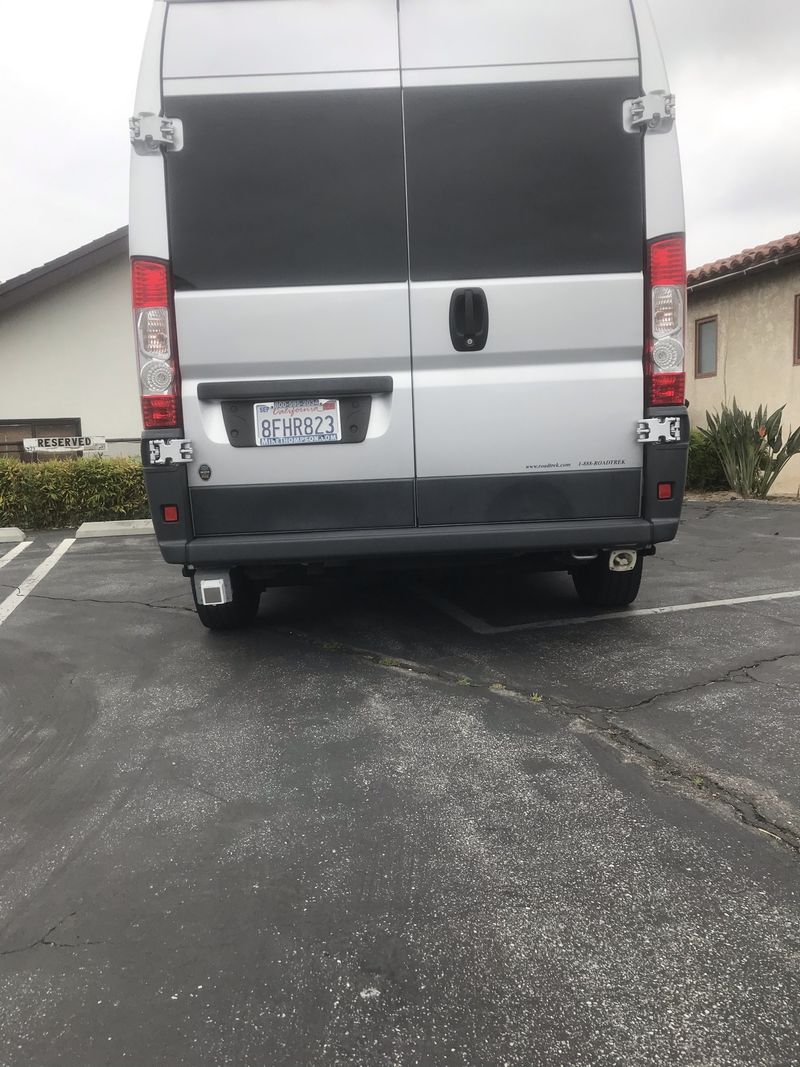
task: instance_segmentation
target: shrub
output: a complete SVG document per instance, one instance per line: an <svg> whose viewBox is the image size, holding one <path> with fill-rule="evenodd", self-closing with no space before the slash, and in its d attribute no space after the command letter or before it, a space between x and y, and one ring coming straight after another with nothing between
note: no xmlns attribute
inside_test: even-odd
<svg viewBox="0 0 800 1067"><path fill-rule="evenodd" d="M0 459L0 526L12 525L28 529L73 528L84 522L147 517L149 513L141 465L137 459L124 457L103 459L96 457L70 460L55 460L39 463L25 463L10 459Z"/></svg>
<svg viewBox="0 0 800 1067"><path fill-rule="evenodd" d="M691 433L688 456L687 489L702 492L724 491L729 488L728 481L716 450L712 442L695 429Z"/></svg>
<svg viewBox="0 0 800 1067"><path fill-rule="evenodd" d="M784 444L782 430L783 406L771 414L761 405L754 414L741 410L734 399L732 409L724 405L720 413L707 413L708 428L700 430L701 435L712 444L718 455L730 487L745 498L753 497L765 499L781 471L793 456L800 453L800 429L792 431Z"/></svg>

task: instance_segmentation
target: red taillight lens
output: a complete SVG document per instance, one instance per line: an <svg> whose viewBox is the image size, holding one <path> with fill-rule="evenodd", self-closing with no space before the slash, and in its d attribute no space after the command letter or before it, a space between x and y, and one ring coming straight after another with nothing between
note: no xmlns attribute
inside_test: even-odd
<svg viewBox="0 0 800 1067"><path fill-rule="evenodd" d="M157 396L150 395L141 397L141 404L145 429L176 428L180 425L180 412L178 398L173 396Z"/></svg>
<svg viewBox="0 0 800 1067"><path fill-rule="evenodd" d="M179 508L175 505L162 505L162 518L165 523L177 523L179 520Z"/></svg>
<svg viewBox="0 0 800 1067"><path fill-rule="evenodd" d="M168 270L166 264L156 261L132 260L132 291L134 308L144 308L165 307L169 305L170 288Z"/></svg>
<svg viewBox="0 0 800 1067"><path fill-rule="evenodd" d="M685 403L685 339L686 275L685 239L682 235L662 238L650 243L648 255L647 290L647 330L645 352L646 406L679 406Z"/></svg>
<svg viewBox="0 0 800 1067"><path fill-rule="evenodd" d="M657 484L657 496L659 501L672 501L674 494L674 483L668 482L663 482Z"/></svg>
<svg viewBox="0 0 800 1067"><path fill-rule="evenodd" d="M686 283L686 263L685 238L682 236L653 241L650 246L650 286L669 286L684 287Z"/></svg>
<svg viewBox="0 0 800 1067"><path fill-rule="evenodd" d="M680 406L685 404L686 380L686 373L670 374L661 374L653 373L650 378L650 404L654 406Z"/></svg>
<svg viewBox="0 0 800 1067"><path fill-rule="evenodd" d="M172 288L168 265L161 261L134 259L131 263L133 308L143 420L146 429L179 429L182 419L179 396L179 367L174 331Z"/></svg>

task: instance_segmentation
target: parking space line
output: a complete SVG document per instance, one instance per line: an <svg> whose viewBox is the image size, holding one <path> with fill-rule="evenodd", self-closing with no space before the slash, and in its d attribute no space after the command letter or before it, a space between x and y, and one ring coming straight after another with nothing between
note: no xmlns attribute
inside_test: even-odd
<svg viewBox="0 0 800 1067"><path fill-rule="evenodd" d="M38 565L32 573L20 583L19 587L0 603L0 626L4 623L13 612L46 576L74 543L76 538L69 538L62 541L44 561Z"/></svg>
<svg viewBox="0 0 800 1067"><path fill-rule="evenodd" d="M29 547L34 542L30 541L25 541L18 544L7 553L0 559L0 570L4 567Z"/></svg>
<svg viewBox="0 0 800 1067"><path fill-rule="evenodd" d="M673 614L774 601L800 599L800 590L791 591L643 609L631 609L582 617L566 618L501 626L494 626L476 617L438 594L428 590L420 590L420 595L432 605L477 634L484 635L496 635L515 632L544 630L645 617Z"/></svg>

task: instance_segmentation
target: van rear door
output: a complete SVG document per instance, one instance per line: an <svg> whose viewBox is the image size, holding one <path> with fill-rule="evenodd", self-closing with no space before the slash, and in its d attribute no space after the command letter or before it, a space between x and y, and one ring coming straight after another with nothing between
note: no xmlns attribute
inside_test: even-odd
<svg viewBox="0 0 800 1067"><path fill-rule="evenodd" d="M183 123L183 149L167 154L167 201L185 432L193 444L195 461L188 470L196 536L414 526L414 470L406 209L396 0L226 1L170 4L163 53L164 114ZM302 438L310 420L322 436L342 434L340 443L274 445L270 437Z"/></svg>
<svg viewBox="0 0 800 1067"><path fill-rule="evenodd" d="M642 138L623 131L623 103L642 94L637 39L629 0L491 0L400 0L400 19L410 244L412 345L415 411L418 521L423 526L639 515L641 499L642 447L636 443L636 423L643 415L644 217Z"/></svg>

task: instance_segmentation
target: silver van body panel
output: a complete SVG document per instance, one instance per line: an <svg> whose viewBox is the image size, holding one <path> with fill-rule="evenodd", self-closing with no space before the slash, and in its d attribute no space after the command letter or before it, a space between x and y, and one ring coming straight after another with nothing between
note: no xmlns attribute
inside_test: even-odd
<svg viewBox="0 0 800 1067"><path fill-rule="evenodd" d="M163 78L222 77L267 73L276 75L310 72L393 70L398 64L397 12L395 0L262 0L223 0L219 2L171 5L164 45Z"/></svg>
<svg viewBox="0 0 800 1067"><path fill-rule="evenodd" d="M193 440L196 462L189 467L190 485L200 486L199 465L208 464L213 471L213 485L242 485L414 478L413 427L407 285L386 285L176 293L175 308L180 341L185 434ZM392 378L392 394L374 396L367 440L358 445L234 449L230 445L219 402L197 400L198 384L231 380L246 382L263 379L340 378L385 374ZM253 401L247 416L252 418Z"/></svg>
<svg viewBox="0 0 800 1067"><path fill-rule="evenodd" d="M669 132L649 132L644 139L646 199L645 206L646 232L649 240L666 234L683 233L685 229L684 196L677 126L673 125ZM669 91L670 85L655 27L647 0L631 0L637 27L641 56L641 74L643 93Z"/></svg>
<svg viewBox="0 0 800 1067"><path fill-rule="evenodd" d="M531 63L516 65L493 65L482 67L403 68L402 83L405 88L425 86L470 85L583 80L639 77L639 61L634 59L624 60L590 61L565 64L543 63Z"/></svg>
<svg viewBox="0 0 800 1067"><path fill-rule="evenodd" d="M147 256L165 260L169 259L169 245L164 166L163 155L153 153L145 156L132 151L130 167L130 200L129 247L131 256ZM155 0L147 29L134 106L134 113L160 114L162 109L161 48L168 7L164 0Z"/></svg>
<svg viewBox="0 0 800 1067"><path fill-rule="evenodd" d="M486 65L571 62L638 58L637 40L628 0L538 0L532 3L513 0L402 0L400 5L401 49L404 68L439 68L449 66L472 67Z"/></svg>
<svg viewBox="0 0 800 1067"><path fill-rule="evenodd" d="M635 422L642 405L643 276L621 275L420 283L412 283L412 346L414 354L415 417L418 477L434 477L637 467L642 464L642 446L636 443ZM453 288L480 286L486 291L492 317L488 345L481 353L453 352L448 329L448 306ZM531 352L531 324L535 324L536 350ZM464 427L480 428L477 433L464 434Z"/></svg>
<svg viewBox="0 0 800 1067"><path fill-rule="evenodd" d="M193 96L259 94L295 92L328 92L357 89L388 88L400 89L400 69L383 71L355 71L265 75L233 76L222 78L177 78L164 80L164 95L166 99L175 96Z"/></svg>

